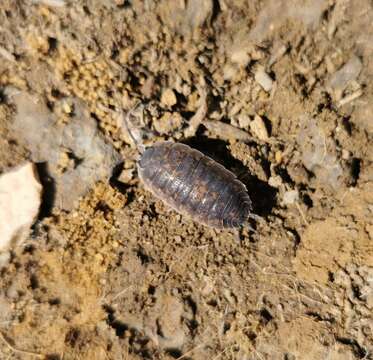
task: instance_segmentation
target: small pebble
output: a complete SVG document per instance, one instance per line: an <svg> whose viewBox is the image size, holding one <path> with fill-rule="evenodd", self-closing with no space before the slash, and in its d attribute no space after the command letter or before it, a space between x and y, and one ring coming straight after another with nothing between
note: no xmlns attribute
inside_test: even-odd
<svg viewBox="0 0 373 360"><path fill-rule="evenodd" d="M288 205L289 205L293 204L299 200L299 194L298 190L288 190L290 191L286 191L283 196L283 204Z"/></svg>
<svg viewBox="0 0 373 360"><path fill-rule="evenodd" d="M220 138L228 141L233 139L241 141L247 141L251 138L248 133L240 129L228 124L218 121L203 121L202 123L211 133Z"/></svg>
<svg viewBox="0 0 373 360"><path fill-rule="evenodd" d="M270 92L273 86L273 81L269 75L265 72L263 67L259 67L255 73L255 80L266 92Z"/></svg>
<svg viewBox="0 0 373 360"><path fill-rule="evenodd" d="M231 54L231 61L243 67L247 66L250 60L250 57L246 48L240 48L236 50Z"/></svg>
<svg viewBox="0 0 373 360"><path fill-rule="evenodd" d="M280 164L282 162L283 156L283 152L281 151L276 151L275 154L275 158L276 164Z"/></svg>
<svg viewBox="0 0 373 360"><path fill-rule="evenodd" d="M263 120L260 116L256 115L254 119L250 124L250 128L252 133L259 139L263 141L267 141L269 137L267 128Z"/></svg>
<svg viewBox="0 0 373 360"><path fill-rule="evenodd" d="M64 112L67 114L70 114L72 111L72 107L66 102L65 102L62 107Z"/></svg>
<svg viewBox="0 0 373 360"><path fill-rule="evenodd" d="M123 169L121 173L118 178L119 181L125 184L129 183L132 180L133 176L134 169Z"/></svg>
<svg viewBox="0 0 373 360"><path fill-rule="evenodd" d="M239 115L238 117L238 121L239 127L243 129L247 129L249 127L251 120L249 116L245 115Z"/></svg>
<svg viewBox="0 0 373 360"><path fill-rule="evenodd" d="M363 66L361 61L358 57L354 55L348 62L344 64L342 68L341 68L330 76L327 86L333 90L335 98L337 101L341 99L344 90L349 83L357 79L361 71Z"/></svg>
<svg viewBox="0 0 373 360"><path fill-rule="evenodd" d="M281 177L277 175L278 176L271 176L268 181L268 184L273 187L278 188L283 184Z"/></svg>
<svg viewBox="0 0 373 360"><path fill-rule="evenodd" d="M349 159L351 154L350 153L348 150L344 149L342 149L342 159L347 160Z"/></svg>
<svg viewBox="0 0 373 360"><path fill-rule="evenodd" d="M177 99L175 94L173 90L171 89L165 89L162 94L161 97L161 103L167 107L171 107L177 103Z"/></svg>
<svg viewBox="0 0 373 360"><path fill-rule="evenodd" d="M181 243L182 241L182 240L181 236L178 236L178 235L174 237L175 244L176 243Z"/></svg>

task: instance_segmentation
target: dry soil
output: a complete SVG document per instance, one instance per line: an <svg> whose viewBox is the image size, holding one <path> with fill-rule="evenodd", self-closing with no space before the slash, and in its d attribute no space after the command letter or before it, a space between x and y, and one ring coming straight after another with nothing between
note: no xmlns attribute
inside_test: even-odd
<svg viewBox="0 0 373 360"><path fill-rule="evenodd" d="M373 355L373 155L373 2L368 0L265 0L140 0L34 0L1 0L0 8L0 173L27 160L37 162L44 193L39 219L22 245L14 248L0 271L0 359L7 359L211 359L261 360L266 359L371 359ZM146 145L163 140L186 142L221 162L246 184L259 219L237 231L217 231L198 224L170 210L146 191L136 175L137 151L127 133L120 113L135 109L130 123ZM79 153L85 134L60 142L64 130L79 129L93 122L100 142L90 143ZM101 139L115 161L103 163Z"/></svg>

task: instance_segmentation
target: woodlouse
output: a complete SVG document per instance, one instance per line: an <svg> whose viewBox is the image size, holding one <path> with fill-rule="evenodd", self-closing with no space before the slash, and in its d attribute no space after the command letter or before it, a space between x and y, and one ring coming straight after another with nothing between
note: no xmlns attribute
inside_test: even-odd
<svg viewBox="0 0 373 360"><path fill-rule="evenodd" d="M185 144L165 141L155 144L143 150L137 166L140 179L151 193L178 212L188 216L197 222L215 228L235 228L241 226L250 217L251 209L251 201L244 184L238 180L234 174L217 162ZM125 123L129 134L133 141L138 145L129 128L126 119Z"/></svg>

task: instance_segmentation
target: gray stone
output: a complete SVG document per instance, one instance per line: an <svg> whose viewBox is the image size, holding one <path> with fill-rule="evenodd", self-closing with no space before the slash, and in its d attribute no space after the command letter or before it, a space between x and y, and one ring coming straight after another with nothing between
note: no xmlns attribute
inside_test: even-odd
<svg viewBox="0 0 373 360"><path fill-rule="evenodd" d="M23 92L13 95L12 99L16 106L17 112L13 125L13 129L19 139L25 143L26 147L30 150L32 161L40 163L46 163L46 170L53 179L55 188L54 195L54 205L65 210L71 210L78 199L82 196L98 181L105 181L111 176L113 167L120 161L120 156L111 145L107 143L99 132L95 121L91 116L86 106L80 101L76 99L71 99L74 111L67 121L58 121L57 117L51 112L41 99Z"/></svg>

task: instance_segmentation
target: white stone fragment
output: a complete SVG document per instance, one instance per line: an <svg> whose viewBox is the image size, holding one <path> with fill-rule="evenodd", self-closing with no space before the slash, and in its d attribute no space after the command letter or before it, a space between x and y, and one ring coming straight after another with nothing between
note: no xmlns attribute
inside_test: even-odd
<svg viewBox="0 0 373 360"><path fill-rule="evenodd" d="M228 124L218 121L207 121L209 120L201 122L203 123L203 124L211 133L220 138L228 141L233 139L241 141L247 141L251 139L251 136L245 131Z"/></svg>
<svg viewBox="0 0 373 360"><path fill-rule="evenodd" d="M245 114L242 114L238 116L238 123L240 128L243 129L247 129L249 127L251 120L249 116Z"/></svg>
<svg viewBox="0 0 373 360"><path fill-rule="evenodd" d="M282 58L285 54L288 49L288 48L286 45L282 44L281 45L277 45L277 46L273 52L268 62L268 67L270 67Z"/></svg>
<svg viewBox="0 0 373 360"><path fill-rule="evenodd" d="M0 47L0 56L7 60L11 62L16 62L16 60L13 54L12 54L7 50L1 46Z"/></svg>
<svg viewBox="0 0 373 360"><path fill-rule="evenodd" d="M288 205L289 205L293 204L299 200L299 194L298 190L288 190L290 191L286 191L283 196L283 204Z"/></svg>
<svg viewBox="0 0 373 360"><path fill-rule="evenodd" d="M0 251L6 250L12 245L21 243L27 235L30 228L38 214L41 201L41 195L42 187L37 176L34 164L28 163L0 176Z"/></svg>
<svg viewBox="0 0 373 360"><path fill-rule="evenodd" d="M260 116L257 115L253 118L255 119L250 123L250 129L253 134L254 135L259 139L263 141L267 141L269 137L267 128L263 120Z"/></svg>
<svg viewBox="0 0 373 360"><path fill-rule="evenodd" d="M54 7L64 7L66 4L67 3L63 0L34 0L33 2L37 4L43 4L47 6Z"/></svg>
<svg viewBox="0 0 373 360"><path fill-rule="evenodd" d="M277 188L281 188L280 187L283 183L283 182L280 176L276 175L277 176L271 176L268 180L268 184L273 187Z"/></svg>
<svg viewBox="0 0 373 360"><path fill-rule="evenodd" d="M344 97L338 102L337 106L340 107L345 105L355 100L363 95L363 91L360 89L353 93Z"/></svg>
<svg viewBox="0 0 373 360"><path fill-rule="evenodd" d="M230 57L231 57L231 61L243 67L247 66L250 60L250 57L248 53L247 49L240 47L233 51Z"/></svg>
<svg viewBox="0 0 373 360"><path fill-rule="evenodd" d="M123 169L120 175L119 174L118 180L122 183L126 184L130 182L132 180L133 176L134 169L133 168L131 169Z"/></svg>
<svg viewBox="0 0 373 360"><path fill-rule="evenodd" d="M270 92L273 86L273 81L270 76L266 73L263 67L258 67L257 71L255 73L255 80L266 92Z"/></svg>

